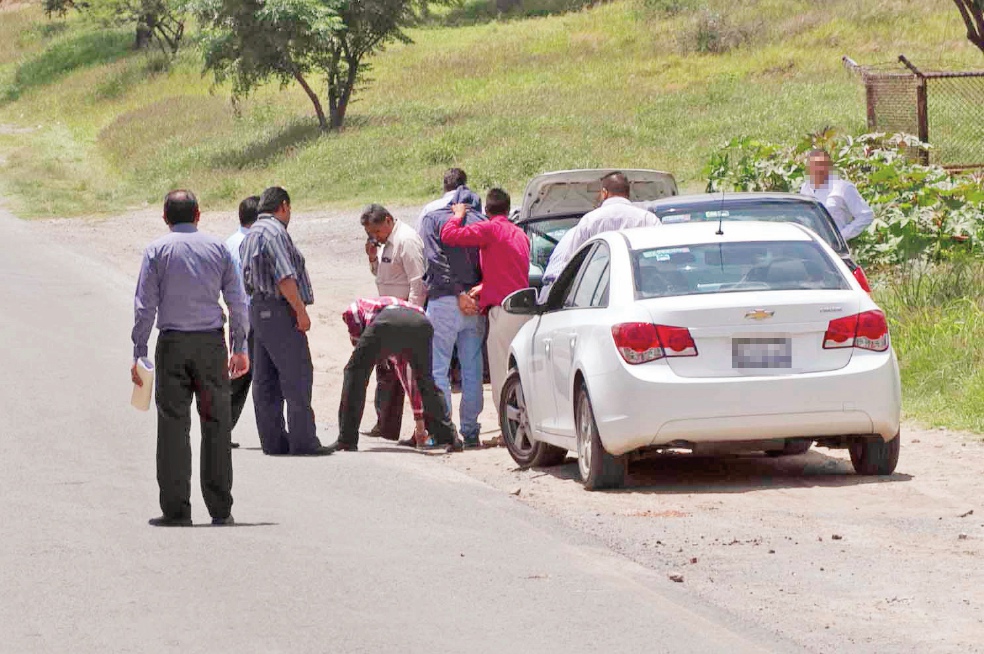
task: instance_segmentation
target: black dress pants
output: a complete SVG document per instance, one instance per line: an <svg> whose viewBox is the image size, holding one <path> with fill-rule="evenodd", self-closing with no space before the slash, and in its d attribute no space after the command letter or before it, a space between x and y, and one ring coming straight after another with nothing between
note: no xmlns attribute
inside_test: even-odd
<svg viewBox="0 0 984 654"><path fill-rule="evenodd" d="M348 445L358 444L359 428L365 408L366 392L370 375L377 361L396 355L407 356L414 379L421 393L425 418L436 442L450 444L456 437L456 432L442 393L436 387L433 376L432 351L433 328L427 318L418 311L404 307L395 306L384 308L363 332L345 368L341 400L339 408L339 442Z"/></svg>
<svg viewBox="0 0 984 654"><path fill-rule="evenodd" d="M192 399L196 399L201 428L200 482L205 503L212 518L229 517L233 501L231 493L232 479L230 391L228 371L228 356L222 329L208 332L187 332L165 331L159 335L156 351L156 400L158 416L157 475L160 492L160 506L164 516L171 518L190 518L191 445L190 440L191 417L190 410Z"/></svg>
<svg viewBox="0 0 984 654"><path fill-rule="evenodd" d="M250 358L250 370L244 375L230 381L231 391L231 429L235 429L248 397L251 385L253 374L252 354L254 349L253 329L250 329L247 337L247 351Z"/></svg>
<svg viewBox="0 0 984 654"><path fill-rule="evenodd" d="M316 433L315 415L312 408L313 366L307 335L297 329L297 321L286 300L262 298L254 295L251 299L250 318L254 336L254 349L251 354L254 369L252 391L258 433L263 453L270 455L306 455L316 451L321 445ZM287 416L286 424L284 419L285 407Z"/></svg>

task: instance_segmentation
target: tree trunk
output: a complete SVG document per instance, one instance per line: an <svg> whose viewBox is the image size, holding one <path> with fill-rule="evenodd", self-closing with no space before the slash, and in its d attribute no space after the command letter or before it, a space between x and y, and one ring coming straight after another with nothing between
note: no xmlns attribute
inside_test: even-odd
<svg viewBox="0 0 984 654"><path fill-rule="evenodd" d="M301 86L313 104L318 118L320 128L324 131L328 131L330 128L321 104L320 100L317 95L300 73L295 71L293 75L295 79Z"/></svg>
<svg viewBox="0 0 984 654"><path fill-rule="evenodd" d="M148 47L153 37L153 29L144 22L142 21L137 23L135 36L134 47L137 50L142 50Z"/></svg>
<svg viewBox="0 0 984 654"><path fill-rule="evenodd" d="M342 88L338 90L338 100L337 105L332 107L330 112L331 128L335 130L340 130L343 126L346 113L357 80L360 63L358 59L351 57L347 57L346 60L347 69L345 78Z"/></svg>
<svg viewBox="0 0 984 654"><path fill-rule="evenodd" d="M984 54L984 4L977 3L973 0L954 0L960 13L966 27L968 40L981 50Z"/></svg>

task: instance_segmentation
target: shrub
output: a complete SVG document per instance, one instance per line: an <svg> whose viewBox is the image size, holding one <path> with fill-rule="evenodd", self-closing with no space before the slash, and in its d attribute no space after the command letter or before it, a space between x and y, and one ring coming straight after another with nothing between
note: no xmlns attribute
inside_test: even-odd
<svg viewBox="0 0 984 654"><path fill-rule="evenodd" d="M828 131L803 139L799 144L782 146L743 137L734 139L712 155L705 169L709 192L720 190L797 192L805 178L805 153L813 147L822 146L830 152L836 169L855 184L876 215L872 226L850 244L856 257L864 265L888 265L919 259L940 262L961 254L984 254L984 191L978 178L951 173L937 166L923 166L911 160L912 151L929 146L908 135L865 134L857 137L839 137Z"/></svg>
<svg viewBox="0 0 984 654"><path fill-rule="evenodd" d="M741 46L751 41L756 29L755 25L735 21L731 16L707 10L702 10L695 15L688 27L680 32L678 36L679 49L685 53L714 54L723 54Z"/></svg>
<svg viewBox="0 0 984 654"><path fill-rule="evenodd" d="M700 0L643 0L643 6L649 11L664 16L673 16L685 12L695 10L698 6Z"/></svg>

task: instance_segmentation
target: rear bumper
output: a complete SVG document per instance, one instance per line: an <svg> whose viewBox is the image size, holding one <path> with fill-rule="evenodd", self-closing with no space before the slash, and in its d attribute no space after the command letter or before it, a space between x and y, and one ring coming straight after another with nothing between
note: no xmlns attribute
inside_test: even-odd
<svg viewBox="0 0 984 654"><path fill-rule="evenodd" d="M623 365L616 371L586 378L600 436L607 451L617 455L647 447L685 443L735 442L776 438L878 435L888 441L898 433L901 413L901 394L897 361L892 350L885 353L856 352L848 365L840 370L784 376L726 378L685 378L676 376L664 361L636 366Z"/></svg>

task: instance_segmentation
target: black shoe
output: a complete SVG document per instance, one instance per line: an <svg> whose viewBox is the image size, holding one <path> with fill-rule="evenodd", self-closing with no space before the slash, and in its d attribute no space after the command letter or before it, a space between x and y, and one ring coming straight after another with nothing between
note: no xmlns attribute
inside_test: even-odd
<svg viewBox="0 0 984 654"><path fill-rule="evenodd" d="M450 445L448 444L445 451L448 453L462 452L464 448L463 443L460 438L455 438Z"/></svg>
<svg viewBox="0 0 984 654"><path fill-rule="evenodd" d="M327 456L332 454L338 449L333 446L334 445L324 446L323 445L318 447L314 450L310 452L306 453L300 456Z"/></svg>
<svg viewBox="0 0 984 654"><path fill-rule="evenodd" d="M159 516L159 517L148 520L149 525L159 527L189 527L194 526L191 517L177 517Z"/></svg>
<svg viewBox="0 0 984 654"><path fill-rule="evenodd" d="M414 448L416 447L416 439L413 437L408 437L410 438L399 440L396 445L405 447Z"/></svg>
<svg viewBox="0 0 984 654"><path fill-rule="evenodd" d="M231 442L231 448L236 449L240 447L240 444L237 442Z"/></svg>
<svg viewBox="0 0 984 654"><path fill-rule="evenodd" d="M343 443L336 440L336 441L327 446L332 452L339 451L343 451L354 452L358 451L358 445L354 443Z"/></svg>
<svg viewBox="0 0 984 654"><path fill-rule="evenodd" d="M231 526L235 525L235 520L231 514L224 518L212 518L211 522L212 526Z"/></svg>

